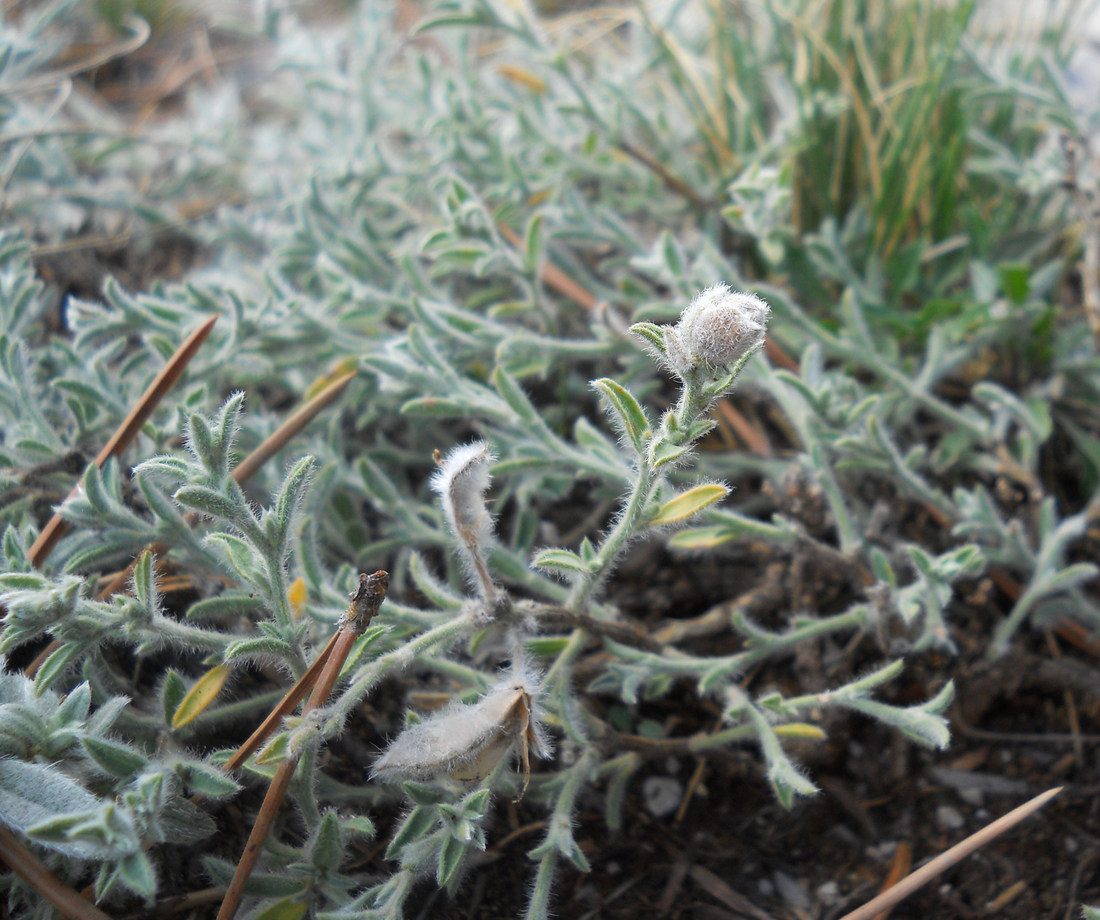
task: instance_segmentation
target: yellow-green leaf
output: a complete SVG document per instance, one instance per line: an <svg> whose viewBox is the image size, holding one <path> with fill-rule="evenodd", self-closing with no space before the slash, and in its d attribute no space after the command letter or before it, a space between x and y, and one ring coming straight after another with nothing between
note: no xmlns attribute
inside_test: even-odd
<svg viewBox="0 0 1100 920"><path fill-rule="evenodd" d="M789 723L781 725L774 726L774 731L777 736L787 738L811 740L825 740L827 735L819 726L808 723Z"/></svg>
<svg viewBox="0 0 1100 920"><path fill-rule="evenodd" d="M212 668L204 674L184 697L172 718L172 728L177 729L190 723L209 707L223 688L231 669L229 665L221 664Z"/></svg>
<svg viewBox="0 0 1100 920"><path fill-rule="evenodd" d="M254 916L253 920L301 920L307 913L309 906L309 900L301 895L295 895L283 899L269 906Z"/></svg>
<svg viewBox="0 0 1100 920"><path fill-rule="evenodd" d="M261 765L268 765L282 762L287 759L289 752L289 736L285 731L278 734L263 748L255 756L255 763Z"/></svg>
<svg viewBox="0 0 1100 920"><path fill-rule="evenodd" d="M326 371L319 376L309 385L304 394L306 400L311 399L330 385L345 375L354 371L358 368L358 357L347 357L335 363Z"/></svg>
<svg viewBox="0 0 1100 920"><path fill-rule="evenodd" d="M703 527L691 528L678 532L669 539L669 545L675 549L688 550L695 550L712 549L732 540L734 536L725 525L708 525Z"/></svg>
<svg viewBox="0 0 1100 920"><path fill-rule="evenodd" d="M663 504L649 523L653 525L663 525L682 521L725 497L730 492L726 486L714 482L697 486Z"/></svg>

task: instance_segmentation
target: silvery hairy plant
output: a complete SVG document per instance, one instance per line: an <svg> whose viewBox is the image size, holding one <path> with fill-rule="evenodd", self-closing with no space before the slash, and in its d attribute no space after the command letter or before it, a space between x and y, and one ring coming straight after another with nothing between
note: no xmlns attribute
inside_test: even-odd
<svg viewBox="0 0 1100 920"><path fill-rule="evenodd" d="M703 657L682 650L675 635L656 640L620 618L601 592L615 569L643 537L676 529L727 495L725 484L689 477L694 448L714 425L707 410L728 391L763 343L769 308L759 298L715 285L695 298L675 325L635 324L631 334L677 382L680 397L655 420L624 385L605 377L591 383L619 437L586 459L620 495L618 509L602 531L583 537L576 547L550 546L535 551L525 574L499 539L488 499L494 467L503 481L523 474L481 440L440 455L431 485L441 502L443 540L458 556L469 590L459 593L432 574L426 557L411 556L405 574L435 609L389 600L349 655L344 685L326 708L286 719L273 740L243 767L246 777L265 779L282 758L297 757L302 781L292 789L305 839L299 847L273 840L250 884L254 910L311 903L321 916L397 917L424 878L453 890L494 835L494 794L524 799L551 812L544 840L529 852L536 865L527 916L549 916L554 875L563 859L585 872L589 861L573 836L576 810L595 782L606 784L607 822L616 828L630 779L646 761L670 750L612 727L595 703L611 697L630 707L685 682L723 707L724 725L684 739L678 750L699 755L733 744L758 744L772 788L785 806L816 789L784 749L784 739L822 737L814 719L829 706L870 715L927 745L944 746L948 729L939 713L950 699L950 685L926 704L903 708L876 701L871 693L899 672L897 661L848 684L793 698L770 691L755 699L738 686L745 669L823 636L875 627L876 609L865 603L834 617L795 617L786 631L770 632L739 616L729 624L747 640L742 652ZM206 760L171 752L208 729L273 705L271 693L213 706L209 682L253 661L302 675L316 645L311 624L335 623L341 601L332 586L352 581L349 567L328 574L316 558L307 517L313 459L294 462L265 508L253 503L229 472L243 411L239 394L210 420L193 413L186 422L186 452L157 456L135 467L133 477L155 523L124 503L114 463L85 474L82 490L61 508L68 521L84 530L61 545L62 557L79 566L149 541L172 541L193 573L240 587L216 588L191 605L186 621L165 615L150 552L143 553L131 579L133 595L98 601L78 575L30 572L25 537L8 528L0 598L9 611L3 641L6 652L44 634L57 645L20 698L52 693L79 669L100 709L90 726L99 736L57 748L46 721L41 739L10 744L4 787L15 802L28 770L48 789L63 790L53 811L39 797L4 823L55 854L74 854L63 875L76 880L87 863L99 867L98 891L110 901L122 888L148 897L156 890L157 868L148 844L186 842L172 817L194 807L178 797L189 790L224 797L238 787ZM354 792L327 778L320 764L321 745L340 741L350 718L385 678L406 671L436 672L469 688L437 712L416 716L364 773L364 786ZM135 712L110 691L119 684L110 649L120 645L145 658L169 649L200 657L209 673L192 686L171 668L158 688L159 712ZM397 869L374 883L341 871L356 840L376 832L370 814L395 796L410 804L385 853ZM520 386L502 371L494 376L496 392L519 430L535 412ZM608 666L585 686L575 680L576 666L595 641L610 655ZM316 587L310 619L295 614L289 582L296 568ZM113 778L113 801L78 787L90 763ZM214 881L228 882L233 863L210 855L204 862ZM544 443L583 460L585 451L536 426ZM205 815L191 826L207 833L214 826ZM263 612L251 631L242 614ZM198 513L200 525L194 532L183 513ZM9 709L20 725L35 717Z"/></svg>
<svg viewBox="0 0 1100 920"><path fill-rule="evenodd" d="M386 852L400 863L400 871L333 915L395 916L420 876L434 874L437 884L454 887L471 852L487 845L488 791L515 786L503 769L514 754L522 766L521 797L527 792L552 811L545 840L529 854L538 864L526 916L548 917L555 866L564 858L585 872L589 862L573 837L574 813L586 787L601 778L611 781L607 820L615 826L627 778L642 764L646 749L625 750L616 731L588 703L589 694L614 694L634 704L642 687L651 695L666 691L674 678L694 679L700 693L718 697L726 711L726 727L690 740L693 751L752 740L760 745L774 791L785 806L816 789L783 750L782 737L814 736L820 730L798 721L808 710L836 705L879 718L923 744L943 747L949 738L941 712L951 699L950 684L929 703L902 709L870 699L873 690L899 673L897 662L840 688L792 699L774 693L755 701L737 687L736 676L748 666L817 636L868 626L873 617L867 608L829 619L802 618L786 634L771 634L745 621L732 624L752 640L752 648L728 658L694 658L669 645L639 642L600 600L600 587L638 538L678 526L728 494L721 482L698 482L684 490L668 479L669 472L686 468L695 445L715 424L706 414L763 344L769 308L761 299L717 284L696 296L675 325L635 324L630 332L679 383L680 397L655 423L630 391L609 377L592 381L629 457L629 485L609 526L595 539L586 536L577 549L545 548L535 554L531 564L564 580L568 590L553 603L513 596L491 572L494 556L492 516L485 502L493 453L484 441L455 448L441 463L433 482L473 594L456 609L466 632L497 633L496 651L506 665L495 683L475 701L454 701L443 709L412 721L373 765L372 778L399 783L413 805ZM572 665L595 635L618 661L586 688L573 686ZM580 753L532 773L532 756L549 761L557 733L563 746ZM540 634L563 611L574 630L554 641ZM516 411L524 411L522 392L513 385L500 390ZM550 660L545 672L529 658L532 652ZM430 580L421 572L416 582L430 592ZM358 699L361 678L347 691ZM348 693L335 709L347 707Z"/></svg>
<svg viewBox="0 0 1100 920"><path fill-rule="evenodd" d="M787 153L806 144L776 83L744 80L749 109L719 137L685 123L693 101L662 35L629 23L630 53L568 55L511 4L473 0L440 11L467 29L446 50L457 67L441 69L427 45L387 49L386 5L366 5L350 38L308 35L288 18L270 21L278 74L252 90L277 117L240 140L236 88L188 98L197 119L156 127L156 141L193 152L177 168L215 173L234 150L251 152L226 185L246 184L253 200L190 227L212 256L202 274L139 294L108 280L100 298L68 298L65 336L46 332L50 303L19 232L0 234L0 521L4 526L5 656L51 641L33 683L4 691L6 791L28 776L63 794L36 801L8 823L72 885L97 881L107 903L154 890L159 845L190 846L170 819L180 796L233 794L212 750L233 727L258 721L282 693L271 684L303 673L339 617L358 570L392 569L392 597L350 655L341 691L329 707L287 719L267 751L244 766L240 782L264 782L288 750L301 756L290 833L274 838L249 890L252 910L397 917L430 882L455 888L500 830L503 800L548 818L534 861L529 917L547 916L558 866L588 867L577 815L597 804L615 829L646 765L746 746L760 749L768 783L786 807L815 787L790 748L822 738L828 710L866 714L925 744L943 745L948 687L931 702L904 708L874 699L901 670L895 659L840 686L744 689L743 678L798 652L865 635L891 659L913 648L951 649L956 584L995 563L1024 587L996 638L1000 649L1025 620L1066 614L1095 625L1095 604L1080 589L1096 568L1072 559L1090 517L1042 496L1031 522L1006 510L992 488L1000 469L1033 474L1052 435L1097 401L1095 352L1057 346L1053 381L1035 377L1019 396L990 379L975 383L971 399L948 398L942 385L989 351L1040 336L1064 266L1056 259L1019 278L994 234L953 249L955 223L937 225L934 251L901 245L883 262L861 209L797 227ZM767 625L738 605L700 642L694 620L649 632L616 606L614 575L643 543L668 534L677 562L759 541L781 556L808 552L836 567L866 563L849 607L826 614L785 595ZM8 205L46 237L100 217L98 181L131 174L127 160L141 141L59 134L8 147L17 169ZM131 461L89 470L62 512L75 530L40 572L26 562L36 530L187 328L214 311L224 316L169 405L146 422ZM345 411L239 488L228 466L278 425L277 411L336 368L362 367ZM714 425L706 411L734 379L785 430L773 455L694 449ZM945 171L945 188L992 186L975 212L1034 230L1047 207L980 162ZM717 709L719 726L655 742L643 732L649 707L687 698ZM748 17L745 31L725 30L734 64L768 73L801 56ZM410 711L403 731L378 700L394 699L398 675L452 697L435 715ZM743 488L726 504L727 482L793 483L824 507L817 530L770 495ZM874 523L916 505L943 518L943 536L930 546ZM908 305L950 296L958 315L908 337L892 328ZM93 582L156 542L168 559L140 556L127 595L100 601ZM322 743L336 749L351 727L368 732L366 753L349 740L360 782L322 766ZM583 532L563 536L554 516L579 478L592 507ZM598 302L582 310L549 288L544 265L563 266ZM9 84L48 66L53 55L26 42L5 59ZM39 96L22 96L2 114L13 137L44 122ZM702 208L629 157L644 138ZM357 848L404 807L385 854L362 870ZM749 359L769 321L798 364ZM482 29L529 70L483 68ZM992 71L964 78L994 96L1027 75ZM1020 153L991 120L957 133ZM160 593L156 565L189 578L196 596ZM190 722L183 714L215 677L227 690ZM204 863L214 882L228 881L236 854L212 851ZM50 725L52 706L66 711L80 744L62 745ZM765 298L709 287L674 324L673 311L718 277ZM809 110L850 111L839 92L824 89ZM14 881L12 909L49 911ZM673 18L661 27L686 50L696 45ZM376 702L383 726L362 728L365 701ZM639 343L675 383L669 394ZM913 223L885 206L874 219Z"/></svg>

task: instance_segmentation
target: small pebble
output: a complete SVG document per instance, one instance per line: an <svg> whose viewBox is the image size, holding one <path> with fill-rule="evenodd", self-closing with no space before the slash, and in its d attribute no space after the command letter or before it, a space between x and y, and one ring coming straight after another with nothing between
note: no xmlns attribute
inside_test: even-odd
<svg viewBox="0 0 1100 920"><path fill-rule="evenodd" d="M777 869L772 875L777 889L786 904L795 909L801 911L807 910L811 904L811 899L802 882L785 873Z"/></svg>
<svg viewBox="0 0 1100 920"><path fill-rule="evenodd" d="M898 844L897 841L886 841L875 845L868 846L865 851L868 857L873 860L880 863L887 863L891 861L897 849Z"/></svg>
<svg viewBox="0 0 1100 920"><path fill-rule="evenodd" d="M681 782L669 777L658 777L654 776L646 779L642 785L642 792L645 808L655 817L663 817L671 814L676 811L682 799L683 789Z"/></svg>
<svg viewBox="0 0 1100 920"><path fill-rule="evenodd" d="M837 903L840 898L840 894L839 887L835 881L828 881L818 886L815 892L818 903L825 905L831 905Z"/></svg>
<svg viewBox="0 0 1100 920"><path fill-rule="evenodd" d="M983 804L984 796L983 792L980 788L973 787L959 790L958 794L960 799L967 804L975 807L979 807Z"/></svg>
<svg viewBox="0 0 1100 920"><path fill-rule="evenodd" d="M953 807L948 805L941 805L936 808L935 813L935 819L938 825L949 830L957 830L961 828L965 825L965 819L961 813Z"/></svg>

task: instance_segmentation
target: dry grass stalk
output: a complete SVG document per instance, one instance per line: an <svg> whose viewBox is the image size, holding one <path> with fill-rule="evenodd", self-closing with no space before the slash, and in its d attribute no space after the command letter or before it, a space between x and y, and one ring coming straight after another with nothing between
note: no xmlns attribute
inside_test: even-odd
<svg viewBox="0 0 1100 920"><path fill-rule="evenodd" d="M390 576L384 570L371 575L361 574L358 587L352 598L333 639L318 658L322 663L311 694L303 708L303 714L317 708L328 700L354 642L366 629L385 597ZM263 844L277 815L298 763L298 756L290 756L280 764L270 785L216 919L231 920L238 908L249 878L262 850ZM295 686L307 690L311 668Z"/></svg>

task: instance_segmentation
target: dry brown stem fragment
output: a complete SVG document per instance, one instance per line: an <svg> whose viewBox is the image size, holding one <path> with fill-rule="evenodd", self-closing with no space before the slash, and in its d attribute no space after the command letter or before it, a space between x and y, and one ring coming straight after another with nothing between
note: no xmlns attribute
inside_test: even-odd
<svg viewBox="0 0 1100 920"><path fill-rule="evenodd" d="M102 467L109 458L122 453L163 398L174 385L209 334L219 315L214 315L202 323L180 346L146 390L93 462L96 467ZM32 546L28 554L30 562L37 568L43 563L62 536L68 531L68 524L55 512ZM70 495L74 495L80 488L79 483Z"/></svg>
<svg viewBox="0 0 1100 920"><path fill-rule="evenodd" d="M7 828L0 823L0 858L23 880L65 916L82 920L112 920L109 916L59 879Z"/></svg>
<svg viewBox="0 0 1100 920"><path fill-rule="evenodd" d="M970 855L1032 814L1061 792L1062 787L1056 787L1043 793L992 822L980 830L944 852L856 910L844 916L841 920L871 920L892 907L966 857Z"/></svg>
<svg viewBox="0 0 1100 920"><path fill-rule="evenodd" d="M326 702L338 678L352 646L376 614L387 593L389 576L387 572L380 570L371 575L360 574L357 588L333 638L313 664L320 662L319 673L309 698L303 708L303 714L319 707ZM238 908L246 885L262 850L263 844L277 815L298 763L298 757L290 756L280 764L270 785L216 919L231 920ZM307 677L315 670L312 666L292 689L308 689Z"/></svg>

